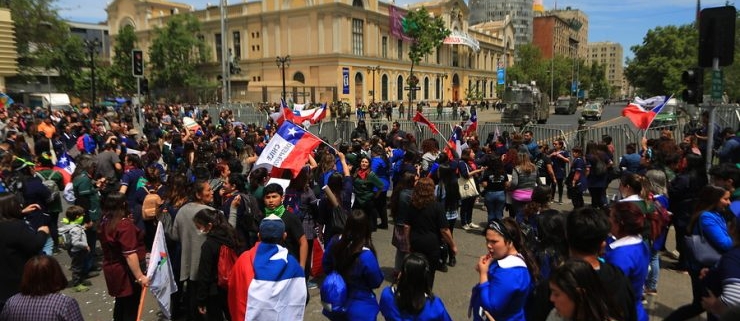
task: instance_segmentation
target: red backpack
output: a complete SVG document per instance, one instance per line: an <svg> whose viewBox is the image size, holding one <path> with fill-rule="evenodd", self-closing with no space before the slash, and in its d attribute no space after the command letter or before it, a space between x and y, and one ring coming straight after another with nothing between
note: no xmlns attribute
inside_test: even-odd
<svg viewBox="0 0 740 321"><path fill-rule="evenodd" d="M229 277L237 259L238 258L235 251L231 248L226 245L222 244L219 250L219 256L217 266L218 274L218 278L217 285L224 289L228 289L228 283Z"/></svg>

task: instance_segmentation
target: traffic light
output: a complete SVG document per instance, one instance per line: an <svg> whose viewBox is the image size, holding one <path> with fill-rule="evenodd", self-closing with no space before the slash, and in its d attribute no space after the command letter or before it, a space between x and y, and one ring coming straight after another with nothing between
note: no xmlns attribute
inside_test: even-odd
<svg viewBox="0 0 740 321"><path fill-rule="evenodd" d="M143 78L140 81L140 93L146 95L149 93L148 80L149 79Z"/></svg>
<svg viewBox="0 0 740 321"><path fill-rule="evenodd" d="M143 77L144 73L143 53L142 50L138 49L134 49L133 51L132 49L132 72L134 77Z"/></svg>
<svg viewBox="0 0 740 321"><path fill-rule="evenodd" d="M686 87L682 93L682 97L685 102L691 104L701 104L703 101L703 68L697 67L684 71L682 75L682 82Z"/></svg>

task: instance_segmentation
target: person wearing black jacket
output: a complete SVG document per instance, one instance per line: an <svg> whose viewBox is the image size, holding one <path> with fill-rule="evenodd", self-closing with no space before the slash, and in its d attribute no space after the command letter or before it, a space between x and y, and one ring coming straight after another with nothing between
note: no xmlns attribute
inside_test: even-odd
<svg viewBox="0 0 740 321"><path fill-rule="evenodd" d="M233 252L235 259L240 254L238 250L239 246L235 230L225 219L223 215L215 210L206 208L199 211L194 216L193 221L199 232L206 235L206 239L201 248L201 254L198 267L196 298L199 313L203 315L205 320L230 320L230 316L227 303L227 287L219 287L219 262L221 247L224 245Z"/></svg>
<svg viewBox="0 0 740 321"><path fill-rule="evenodd" d="M590 264L597 273L602 284L612 302L616 304L608 314L618 320L637 321L637 312L635 306L636 298L628 279L619 268L611 264L599 261L599 255L602 243L606 240L610 230L610 225L608 216L599 210L588 207L574 210L566 216L565 228L567 232L566 239L569 251L570 259L580 259ZM549 299L549 287L540 285L533 294L533 298L527 306L527 311L532 311L527 316L527 321L543 321L547 319L548 313L552 310L553 306Z"/></svg>
<svg viewBox="0 0 740 321"><path fill-rule="evenodd" d="M671 201L669 205L669 210L673 213L672 220L675 230L676 247L679 254L678 262L674 268L685 272L688 268L688 259L690 254L685 247L684 238L686 234L690 219L695 206L697 193L700 189L708 184L707 176L703 158L697 154L689 153L684 156L686 168L681 172L669 183L668 190L668 196Z"/></svg>

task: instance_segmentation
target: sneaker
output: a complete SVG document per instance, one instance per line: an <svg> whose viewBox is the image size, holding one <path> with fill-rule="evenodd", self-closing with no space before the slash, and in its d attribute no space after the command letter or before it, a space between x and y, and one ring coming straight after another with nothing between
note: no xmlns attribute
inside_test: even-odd
<svg viewBox="0 0 740 321"><path fill-rule="evenodd" d="M318 288L318 284L316 282L312 281L308 281L307 284L308 289L314 289Z"/></svg>
<svg viewBox="0 0 740 321"><path fill-rule="evenodd" d="M73 292L84 292L89 291L89 287L82 284L78 284L80 285L75 286L73 290L75 291Z"/></svg>
<svg viewBox="0 0 740 321"><path fill-rule="evenodd" d="M480 229L480 226L478 224L474 223L470 223L469 226L471 228L476 229Z"/></svg>
<svg viewBox="0 0 740 321"><path fill-rule="evenodd" d="M466 231L470 230L471 228L472 227L468 224L464 224L466 225L462 225L462 229Z"/></svg>

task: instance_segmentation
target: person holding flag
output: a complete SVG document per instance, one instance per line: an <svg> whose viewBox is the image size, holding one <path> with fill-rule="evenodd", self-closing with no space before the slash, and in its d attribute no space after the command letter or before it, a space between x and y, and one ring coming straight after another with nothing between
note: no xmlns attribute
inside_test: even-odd
<svg viewBox="0 0 740 321"><path fill-rule="evenodd" d="M256 167L275 167L292 171L295 177L307 162L309 154L323 141L319 138L290 122L285 122L280 127L273 138L272 137L260 155L255 164Z"/></svg>
<svg viewBox="0 0 740 321"><path fill-rule="evenodd" d="M478 121L476 108L473 105L471 108L471 116L464 124L464 137L475 136L471 134L476 133L477 129L477 125Z"/></svg>

